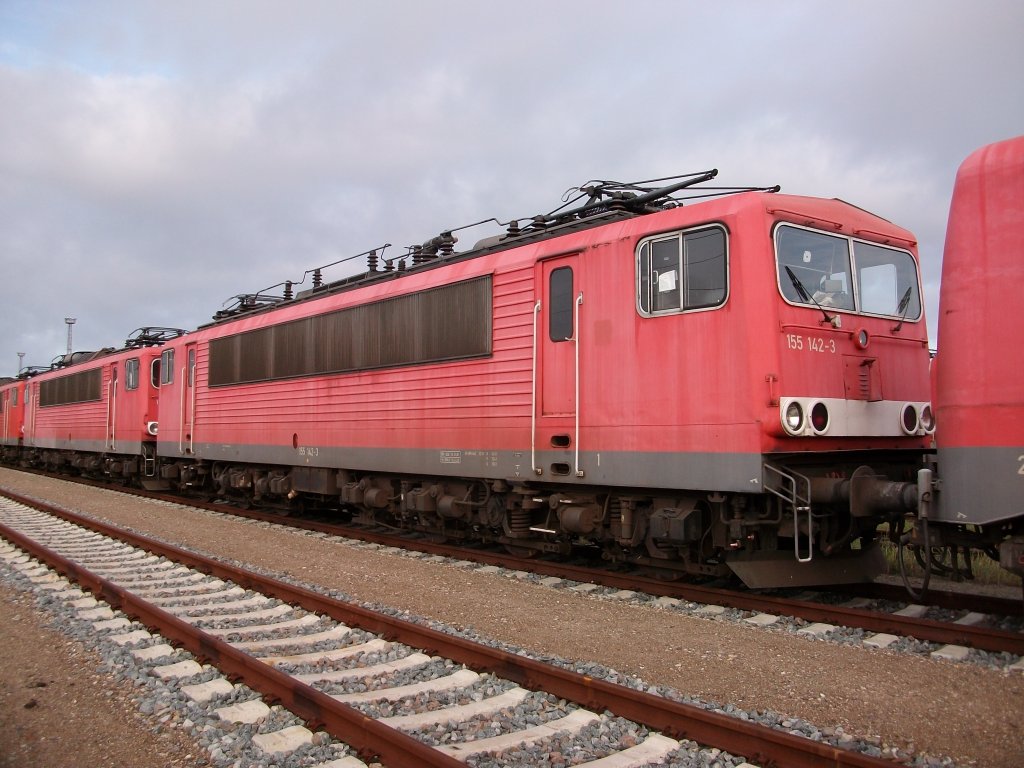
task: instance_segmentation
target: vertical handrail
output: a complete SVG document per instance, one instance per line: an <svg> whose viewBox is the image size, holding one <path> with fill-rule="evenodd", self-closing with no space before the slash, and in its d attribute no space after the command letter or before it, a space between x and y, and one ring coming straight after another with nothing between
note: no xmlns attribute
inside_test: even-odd
<svg viewBox="0 0 1024 768"><path fill-rule="evenodd" d="M111 413L110 422L110 451L116 451L116 401L117 397L116 376L112 374L111 385L111 393L110 398L111 402L110 409Z"/></svg>
<svg viewBox="0 0 1024 768"><path fill-rule="evenodd" d="M574 320L575 338L575 392L574 396L575 428L574 444L575 448L575 477L584 477L584 472L580 468L579 456L580 452L580 339L581 330L579 323L580 306L583 302L583 294L581 290L575 302L575 316Z"/></svg>
<svg viewBox="0 0 1024 768"><path fill-rule="evenodd" d="M34 413L31 406L32 399L31 394L31 385L26 385L24 393L24 406L25 412L23 421L24 433L24 437L31 439L34 446Z"/></svg>
<svg viewBox="0 0 1024 768"><path fill-rule="evenodd" d="M185 419L185 390L186 392L185 366L182 365L180 383L181 390L180 401L179 445L179 454L185 454L184 443Z"/></svg>
<svg viewBox="0 0 1024 768"><path fill-rule="evenodd" d="M532 375L531 386L531 466L533 473L538 475L542 474L542 469L536 464L536 445L537 397L538 338L538 321L542 302L538 300L534 306L533 317Z"/></svg>
<svg viewBox="0 0 1024 768"><path fill-rule="evenodd" d="M196 429L196 409L195 405L196 401L196 379L195 372L196 368L195 357L195 348L193 348L188 356L188 361L189 369L187 382L191 390L190 425L189 452L194 454L194 437Z"/></svg>
<svg viewBox="0 0 1024 768"><path fill-rule="evenodd" d="M106 408L105 431L105 440L104 449L106 450L110 448L112 409L112 400L113 396L112 383L112 377L108 382L108 387Z"/></svg>

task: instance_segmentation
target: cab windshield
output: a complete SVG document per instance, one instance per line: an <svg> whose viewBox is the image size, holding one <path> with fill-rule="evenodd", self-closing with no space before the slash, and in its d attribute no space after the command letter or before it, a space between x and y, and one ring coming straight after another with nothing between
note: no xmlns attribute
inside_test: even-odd
<svg viewBox="0 0 1024 768"><path fill-rule="evenodd" d="M785 224L777 227L775 232L778 284L784 298L792 304L818 306L827 309L904 318L909 321L919 320L921 313L921 304L916 263L909 252L846 237L833 235L792 225Z"/></svg>

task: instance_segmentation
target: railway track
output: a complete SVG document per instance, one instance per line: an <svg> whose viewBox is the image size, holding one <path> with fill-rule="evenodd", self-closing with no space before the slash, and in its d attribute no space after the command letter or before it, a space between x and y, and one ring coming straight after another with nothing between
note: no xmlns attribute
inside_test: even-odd
<svg viewBox="0 0 1024 768"><path fill-rule="evenodd" d="M690 579L676 579L670 571L650 577L631 569L612 569L543 558L518 556L502 550L462 546L438 540L430 535L374 529L363 526L235 505L228 500L206 501L110 484L84 477L20 468L19 472L145 498L293 528L473 562L624 589L633 589L659 597L670 597L742 610L778 612L787 604L794 609L786 615L813 621L855 616L856 612L838 611L831 617L819 612L821 600L799 600L785 594L788 590L777 590L767 593L695 583ZM1024 619L1024 595L1010 598L964 591L932 588L918 601L926 608ZM844 602L862 606L871 602L893 603L908 607L906 590L902 585L873 582L836 585L826 588L825 601L837 604ZM911 621L904 626L919 629L928 625ZM803 595L813 594L814 589L787 592ZM846 601L832 599L843 595L848 596ZM923 613L918 606L911 613ZM981 644L975 647L997 650ZM971 645L969 638L960 638Z"/></svg>
<svg viewBox="0 0 1024 768"><path fill-rule="evenodd" d="M836 593L850 595L848 600L835 601L836 594L804 590L790 597L677 581L567 562L519 557L511 554L465 547L356 526L324 522L213 503L207 503L131 490L127 491L177 504L185 503L221 513L379 544L536 574L587 583L705 606L711 616L724 609L749 612L751 623L767 626L773 623L772 617L790 617L809 623L806 632L822 638L838 627L865 630L867 647L886 648L899 638L910 637L940 646L934 650L935 657L956 660L967 658L971 649L1024 656L1024 632L1001 628L993 625L1004 617L1020 617L1024 612L1024 601L933 589L921 603L907 603L905 589L880 583L841 586ZM956 618L933 618L933 614L956 613Z"/></svg>
<svg viewBox="0 0 1024 768"><path fill-rule="evenodd" d="M749 613L751 623L767 626L780 617L793 617L809 624L805 631L820 637L839 627L860 629L870 634L865 643L871 647L886 647L901 636L941 645L936 651L938 658L964 659L969 649L1024 656L1024 632L994 626L994 622L1021 615L1022 601L950 592L938 592L922 604L907 603L904 590L883 584L868 584L848 598L835 599L851 589L832 593L825 590L804 590L785 596L665 580L633 573L622 573L585 565L520 558L505 554L477 551L371 531L293 520L243 510L239 513L248 518L344 536L391 547L409 549L582 583L647 594L662 599L662 605L695 604L698 612L714 616L728 609ZM932 618L942 614L956 614L956 619Z"/></svg>
<svg viewBox="0 0 1024 768"><path fill-rule="evenodd" d="M665 579L568 562L519 557L508 553L463 547L434 540L356 526L283 515L131 489L115 489L121 492L175 504L182 504L253 520L348 538L519 571L665 598L664 605L692 604L700 615L716 616L727 610L746 614L743 619L759 626L771 626L785 616L808 624L799 631L823 639L839 628L864 631L864 644L870 648L888 648L904 637L936 645L930 652L937 658L960 660L968 658L973 650L1024 657L1024 632L1019 631L1024 601L933 589L921 604L907 603L903 588L879 583L839 587L836 592L802 591L790 595L768 594ZM85 480L90 485L113 491L110 486ZM1010 616L1010 629L997 625Z"/></svg>
<svg viewBox="0 0 1024 768"><path fill-rule="evenodd" d="M57 577L28 562L29 556L78 582L112 607L95 606L79 596L81 610L119 643L144 646L138 652L161 659L172 652L127 619L107 614L114 607L256 691L244 701L230 701L237 689L225 677L209 677L195 661L156 665L155 674L181 680L181 691L197 702L214 701L222 718L265 718L268 712L260 697L280 702L314 728L320 726L364 756L382 760L387 765L459 765L474 753L503 753L523 742L542 745L569 737L581 744L603 744L586 747L592 766L646 765L688 749L678 739L691 740L749 758L760 764L870 766L890 764L877 759L589 677L387 616L57 509L5 500L0 506L0 533L26 555L7 549L0 557L61 592ZM265 751L286 751L289 738L303 742L311 732L301 725L255 735L254 742ZM527 708L535 724L508 732L508 710ZM405 682L409 670L420 670L412 682ZM620 733L612 744L608 733Z"/></svg>

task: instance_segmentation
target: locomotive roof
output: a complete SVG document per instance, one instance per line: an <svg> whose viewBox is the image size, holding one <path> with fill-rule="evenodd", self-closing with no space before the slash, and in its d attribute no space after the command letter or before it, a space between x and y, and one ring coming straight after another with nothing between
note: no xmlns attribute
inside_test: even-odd
<svg viewBox="0 0 1024 768"><path fill-rule="evenodd" d="M627 183L604 180L593 180L569 190L563 197L563 204L552 212L503 222L494 217L445 231L419 245L409 246L405 255L383 258L383 252L392 244L386 243L376 248L306 271L300 281L285 281L251 294L239 294L228 300L234 304L217 312L204 328L251 314L269 310L286 302L298 301L398 277L409 272L473 258L676 207L685 201L752 191L778 192L781 187L718 187L705 185L718 175L717 169ZM458 240L454 233L490 223L505 227L503 233L478 240L471 249L458 253L453 249ZM322 278L322 270L362 257L367 258L367 272L325 283ZM294 295L293 287L303 284L308 275L312 275L312 287ZM280 287L282 294L269 293Z"/></svg>
<svg viewBox="0 0 1024 768"><path fill-rule="evenodd" d="M780 187L716 187L705 185L717 175L717 169L707 171L625 184L611 181L593 181L569 191L562 206L551 213L503 222L493 218L445 231L418 246L410 246L406 254L385 259L382 255L388 244L306 271L299 282L286 281L251 294L233 296L236 304L215 314L212 322L199 327L204 329L277 308L283 304L303 301L400 277L414 271L426 270L606 225L676 208L686 202L746 192L777 193ZM162 345L188 332L180 328L144 327L132 332L121 349L110 347L94 352L80 352L59 356L47 367L27 367L18 376L22 379L139 348ZM454 233L487 223L496 223L506 228L504 233L480 239L468 251L456 252L453 247L458 240ZM361 257L367 258L367 272L326 283L321 279L323 269ZM818 206L839 204L855 211L857 217L889 223L892 230L906 232L881 217L842 200L782 195L779 200L794 199L816 202ZM803 222L807 214L770 208L772 213L785 221L791 214ZM308 275L313 275L313 286L294 295L293 288L303 283ZM268 292L283 287L283 295L273 295ZM666 182L671 183L655 187L644 186ZM587 202L569 208L585 197Z"/></svg>
<svg viewBox="0 0 1024 768"><path fill-rule="evenodd" d="M25 379L46 373L94 361L112 355L142 348L161 345L186 333L183 329L160 327L145 327L134 330L128 337L121 348L106 347L96 351L77 351L56 356L49 366L29 366L22 369L17 378Z"/></svg>

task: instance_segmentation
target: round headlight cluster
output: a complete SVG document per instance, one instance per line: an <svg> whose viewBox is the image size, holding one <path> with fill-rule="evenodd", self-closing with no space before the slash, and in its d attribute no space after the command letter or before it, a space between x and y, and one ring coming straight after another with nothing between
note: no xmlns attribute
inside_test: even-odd
<svg viewBox="0 0 1024 768"><path fill-rule="evenodd" d="M784 429L788 433L795 436L805 433L808 423L812 432L817 435L822 435L826 433L830 425L830 413L824 402L816 402L809 406L809 413L799 401L794 400L788 403L783 412L782 419Z"/></svg>
<svg viewBox="0 0 1024 768"><path fill-rule="evenodd" d="M923 404L920 408L912 403L905 403L902 409L900 418L901 426L905 434L914 435L923 432L929 434L934 433L936 426L936 421L930 404Z"/></svg>

